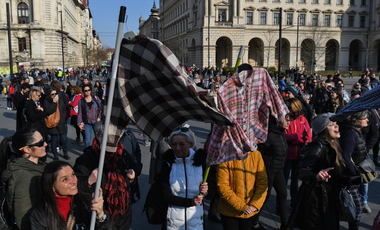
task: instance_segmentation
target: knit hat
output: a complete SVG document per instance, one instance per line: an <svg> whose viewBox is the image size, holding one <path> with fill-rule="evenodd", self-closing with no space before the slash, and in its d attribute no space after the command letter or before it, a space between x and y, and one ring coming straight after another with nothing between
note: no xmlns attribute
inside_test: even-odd
<svg viewBox="0 0 380 230"><path fill-rule="evenodd" d="M299 93L298 89L294 86L288 86L287 89L287 91L290 91L293 95L297 96Z"/></svg>
<svg viewBox="0 0 380 230"><path fill-rule="evenodd" d="M311 123L312 128L314 133L317 135L324 130L325 130L330 123L331 122L329 118L334 115L336 114L332 113L325 113L315 118Z"/></svg>
<svg viewBox="0 0 380 230"><path fill-rule="evenodd" d="M190 125L186 124L182 125L184 126L178 128L171 133L169 137L169 145L171 142L171 140L174 135L183 135L188 137L189 142L191 142L192 143L191 148L193 148L196 144L195 136L193 132L189 129Z"/></svg>

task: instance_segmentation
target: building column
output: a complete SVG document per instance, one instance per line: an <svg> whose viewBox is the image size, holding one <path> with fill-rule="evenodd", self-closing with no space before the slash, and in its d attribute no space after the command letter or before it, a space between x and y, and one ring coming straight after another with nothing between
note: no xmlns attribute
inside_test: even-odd
<svg viewBox="0 0 380 230"><path fill-rule="evenodd" d="M296 59L297 47L290 47L289 68L296 67ZM298 55L300 54L300 49L298 50L299 54ZM299 56L298 57L299 59Z"/></svg>
<svg viewBox="0 0 380 230"><path fill-rule="evenodd" d="M342 47L340 50L339 55L339 59L338 57L339 62L337 68L338 66L338 70L348 70L349 68L349 47Z"/></svg>
<svg viewBox="0 0 380 230"><path fill-rule="evenodd" d="M41 21L41 12L44 12L41 9L41 1L37 0L34 0L33 3L33 8L34 12L33 13L33 17L34 23L35 23L39 24Z"/></svg>
<svg viewBox="0 0 380 230"><path fill-rule="evenodd" d="M315 51L315 55L317 68L317 71L324 70L325 70L325 55L326 51L325 49L327 48L323 47L317 47Z"/></svg>

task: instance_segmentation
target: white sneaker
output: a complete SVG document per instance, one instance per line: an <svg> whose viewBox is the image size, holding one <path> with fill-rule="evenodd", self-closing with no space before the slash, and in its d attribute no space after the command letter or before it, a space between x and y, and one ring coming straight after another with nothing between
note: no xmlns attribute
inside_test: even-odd
<svg viewBox="0 0 380 230"><path fill-rule="evenodd" d="M371 210L367 202L363 202L363 213L371 213Z"/></svg>

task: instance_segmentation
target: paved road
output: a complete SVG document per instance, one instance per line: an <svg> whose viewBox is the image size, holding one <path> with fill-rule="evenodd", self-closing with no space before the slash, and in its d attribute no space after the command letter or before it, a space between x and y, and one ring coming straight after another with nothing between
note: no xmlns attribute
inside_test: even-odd
<svg viewBox="0 0 380 230"><path fill-rule="evenodd" d="M142 151L142 161L144 166L139 181L142 199L133 206L133 219L131 229L136 230L148 229L159 230L161 226L157 226L148 224L145 216L142 212L145 198L150 186L148 181L150 158L149 148L142 145L143 142L138 130L132 125L131 127L140 144ZM372 214L363 214L362 216L360 229L371 229L375 217L380 207L380 179L377 179L369 184L369 204L372 209ZM5 99L3 99L2 107L0 107L0 140L7 136L13 135L15 128L16 111L10 111L6 110L6 104ZM280 225L280 219L275 210L275 193L273 190L271 197L264 207L260 220L265 227L269 229L279 229ZM202 148L204 144L207 135L210 129L210 124L194 121L189 121L191 128L196 133L197 148ZM75 131L73 127L69 125L68 130L68 147L71 158L69 162L73 165L77 157L82 154L83 147L71 143L75 138ZM206 229L222 229L221 224L209 221L206 221ZM347 90L352 88L353 83L359 79L357 78L343 78ZM341 222L341 229L347 229L347 223ZM206 199L205 208L206 215L209 207L209 203ZM52 154L48 152L48 161L52 161ZM289 189L288 191L288 197L290 200ZM60 157L63 154L61 150ZM292 211L289 207L289 213Z"/></svg>

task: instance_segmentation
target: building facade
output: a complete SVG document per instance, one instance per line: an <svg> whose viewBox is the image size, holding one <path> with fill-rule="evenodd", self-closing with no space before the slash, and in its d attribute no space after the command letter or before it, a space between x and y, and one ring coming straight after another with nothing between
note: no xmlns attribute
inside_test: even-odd
<svg viewBox="0 0 380 230"><path fill-rule="evenodd" d="M64 66L65 68L81 66L88 64L88 53L93 49L101 47L99 37L93 34L92 23L92 17L87 0L0 0L0 67L9 67L8 34L6 4L9 4L10 15L11 41L12 59L13 63L30 62L30 67L43 68L56 68ZM62 37L63 39L63 49L62 46Z"/></svg>
<svg viewBox="0 0 380 230"><path fill-rule="evenodd" d="M139 19L139 32L140 34L144 34L151 38L155 39L159 39L159 30L160 24L159 11L156 7L156 4L154 0L153 6L151 10L151 14L147 20L144 20L142 16Z"/></svg>
<svg viewBox="0 0 380 230"><path fill-rule="evenodd" d="M244 45L244 53L243 62L256 66L278 66L279 61L282 69L297 67L308 70L363 70L367 67L378 71L380 67L379 51L380 47L380 0L207 0L203 1L191 0L160 0L159 12L160 24L160 30L159 39L172 50L185 65L210 66L222 67L235 65L240 47ZM280 21L282 21L281 57L278 61L279 43L279 31Z"/></svg>

